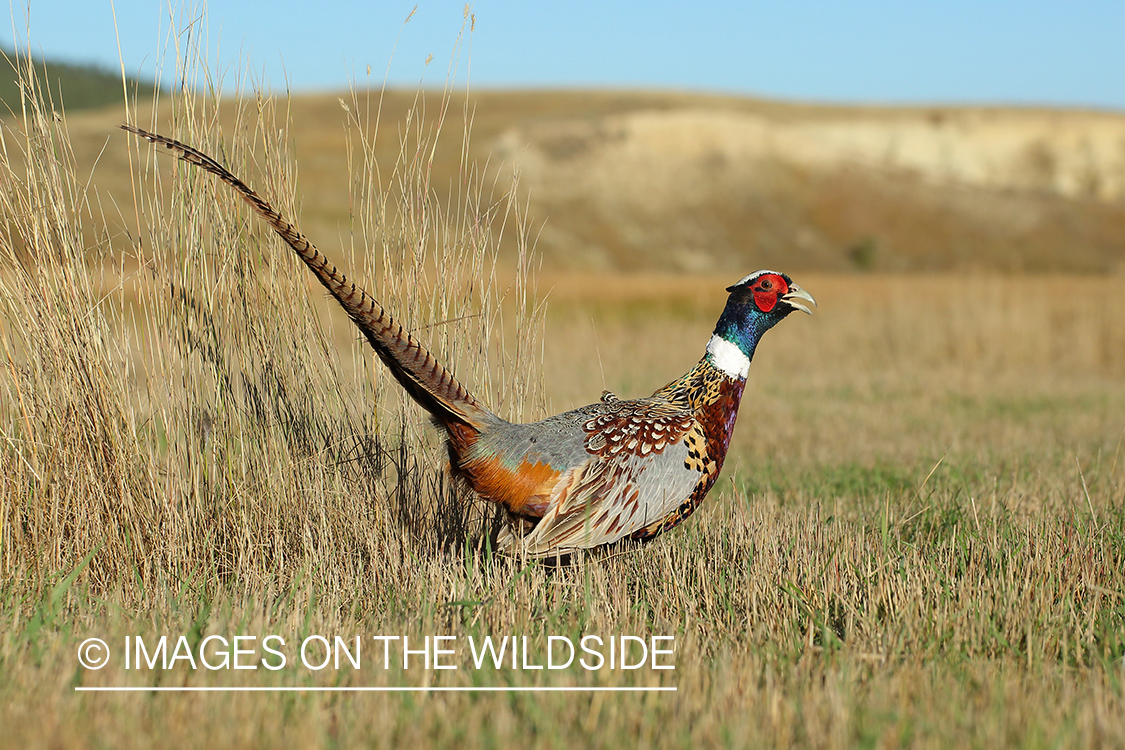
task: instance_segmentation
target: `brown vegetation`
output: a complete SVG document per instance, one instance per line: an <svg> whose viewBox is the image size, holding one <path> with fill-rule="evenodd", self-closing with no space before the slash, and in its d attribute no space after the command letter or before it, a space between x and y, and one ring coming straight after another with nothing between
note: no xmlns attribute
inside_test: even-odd
<svg viewBox="0 0 1125 750"><path fill-rule="evenodd" d="M816 316L782 323L759 348L723 483L685 526L645 547L589 556L561 569L496 557L487 548L488 512L449 487L421 416L386 379L291 256L220 185L120 138L102 160L134 163L135 189L87 191L65 122L38 114L4 125L0 191L6 222L0 242L0 721L12 746L147 746L175 737L184 746L365 745L724 745L1111 746L1125 743L1125 333L1122 277L970 275L794 274L821 302ZM381 127L405 121L397 155L385 160L354 100L350 167L335 171L340 229L309 226L294 199L317 165L293 160L269 99L257 114L230 103L177 102L172 133L218 154L318 238L344 236L343 263L417 330L477 393L510 417L530 417L593 400L604 386L624 396L651 392L699 358L730 277L549 275L539 283L551 302L541 340L531 274L494 270L499 228L517 207L485 190L472 170L452 203L434 193L427 132L388 104ZM548 635L673 635L675 671L495 670L340 670L222 671L81 669L75 651L86 637L160 636L265 635L525 635L541 649ZM149 696L75 693L75 686L668 686L676 694L182 694ZM126 210L106 220L110 198Z"/></svg>
<svg viewBox="0 0 1125 750"><path fill-rule="evenodd" d="M545 268L560 271L658 271L742 275L745 268L784 267L791 271L934 271L1118 273L1125 267L1125 116L1105 113L966 108L894 109L790 105L733 98L630 92L481 92L449 95L447 110L430 94L428 109L414 92L304 96L280 101L288 116L281 126L301 170L297 193L305 228L333 258L351 244L352 186L339 178L349 170L345 132L354 132L364 112L374 162L388 166L400 158L399 129L429 131L447 111L458 117L428 157L430 185L444 200L465 188L460 172L466 157L483 168L482 183L503 192L515 186L514 168ZM111 145L125 138L112 132L125 113L111 110L71 118L71 131L80 175L93 170L105 189L126 190L129 172L125 148ZM230 135L235 116L229 111L199 114ZM517 254L514 231L501 240L501 255L509 260ZM466 142L460 131L463 111L472 119L473 138ZM155 121L167 123L172 111L164 104ZM384 128L374 132L375 113L380 111ZM120 231L111 213L108 232ZM141 122L153 121L142 105Z"/></svg>

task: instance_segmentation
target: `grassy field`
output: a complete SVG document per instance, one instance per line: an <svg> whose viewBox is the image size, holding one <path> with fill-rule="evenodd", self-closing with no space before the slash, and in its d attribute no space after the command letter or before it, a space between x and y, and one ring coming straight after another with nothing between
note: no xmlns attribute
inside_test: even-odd
<svg viewBox="0 0 1125 750"><path fill-rule="evenodd" d="M38 113L4 124L0 193L5 218L0 243L0 741L14 747L178 746L520 746L1111 747L1125 744L1125 286L1122 276L801 274L796 280L821 302L816 316L785 321L759 347L724 478L689 523L647 546L591 555L559 568L490 554L491 512L446 483L434 437L288 252L215 182L135 143L114 157L133 165L133 193L96 194L76 168L65 121ZM698 359L732 279L676 276L536 276L527 260L497 264L498 233L524 223L517 200L490 193L470 171L453 201L438 200L428 182L429 133L401 124L400 155L374 169L368 124L358 115L349 142L349 239L340 258L505 417L528 418L590 402L606 387L625 397L652 392ZM222 157L292 216L300 183L271 101L223 106L227 137L220 142L215 101L176 101L168 130ZM473 667L468 638L527 636L530 664L543 665L549 637L674 636L673 669ZM83 693L75 687L668 687L676 692L192 693ZM126 638L142 638L150 651L162 634L196 654L209 636L250 637L244 669L124 664ZM389 670L376 636L451 636L450 670L403 667L395 644ZM312 669L297 662L296 646L312 635L363 639L363 665ZM114 652L105 669L83 668L78 646L97 636ZM113 204L130 229L111 233L100 213ZM286 666L264 650L267 634L285 639Z"/></svg>

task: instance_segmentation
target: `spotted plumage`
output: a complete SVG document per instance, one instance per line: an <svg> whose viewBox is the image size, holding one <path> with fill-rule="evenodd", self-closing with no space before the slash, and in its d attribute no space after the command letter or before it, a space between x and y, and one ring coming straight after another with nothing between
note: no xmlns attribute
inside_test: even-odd
<svg viewBox="0 0 1125 750"><path fill-rule="evenodd" d="M672 403L615 400L607 402L603 400L606 408L582 424L587 436L584 443L587 453L605 458L613 457L623 452L639 455L661 454L667 445L692 426L692 415Z"/></svg>
<svg viewBox="0 0 1125 750"><path fill-rule="evenodd" d="M510 522L500 540L502 547L519 554L547 556L606 545L625 539L648 540L676 526L695 510L717 480L727 454L748 371L757 344L764 332L795 310L810 312L805 303L816 303L786 275L765 270L748 275L727 289L730 295L701 360L683 376L644 398L622 399L605 390L599 402L531 424L509 423L491 412L377 302L345 277L292 225L255 192L210 157L180 142L126 125L122 128L173 151L183 160L212 173L232 187L283 238L345 310L398 381L445 432L451 471L482 497L505 507Z"/></svg>

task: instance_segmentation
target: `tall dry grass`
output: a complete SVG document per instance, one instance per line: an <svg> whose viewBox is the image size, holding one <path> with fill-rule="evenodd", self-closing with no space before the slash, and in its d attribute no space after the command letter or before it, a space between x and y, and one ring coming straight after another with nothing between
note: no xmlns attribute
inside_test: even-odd
<svg viewBox="0 0 1125 750"><path fill-rule="evenodd" d="M448 545L466 534L468 498L454 497L423 419L378 366L289 249L261 227L224 186L123 137L113 145L133 152L135 206L100 224L126 227L91 246L81 240L98 198L80 181L65 124L39 96L37 74L28 66L25 117L7 124L3 142L3 303L5 499L0 524L0 573L41 587L40 572L69 570L96 548L87 573L91 582L139 601L156 581L199 575L237 576L250 589L305 569L335 589L418 536ZM448 113L448 96L420 96L397 136L378 131L378 112L345 105L352 164L352 242L342 263L502 414L518 416L537 399L534 351L539 319L525 236L514 193L492 193L468 162L456 198L441 203L429 178L433 142L460 119L461 131L443 137L470 138L471 112ZM272 96L228 102L195 92L222 90L219 80L192 80L189 60L168 108L154 107L145 125L216 154L253 183L287 216L299 218L296 166L286 142L286 112ZM514 278L496 273L499 236L504 229L521 233L518 271ZM379 165L370 156L376 138L400 137L399 160ZM222 108L235 108L232 128L220 127ZM337 356L340 326L354 344ZM342 569L329 563L338 556L352 560ZM499 316L506 302L515 315Z"/></svg>

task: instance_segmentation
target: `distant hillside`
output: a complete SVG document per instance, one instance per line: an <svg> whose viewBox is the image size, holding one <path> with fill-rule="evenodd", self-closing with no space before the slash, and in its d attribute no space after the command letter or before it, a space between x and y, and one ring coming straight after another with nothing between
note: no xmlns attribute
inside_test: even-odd
<svg viewBox="0 0 1125 750"><path fill-rule="evenodd" d="M824 269L942 270L964 268L1031 270L1125 271L1125 115L1109 113L973 107L891 108L762 106L748 100L717 100L700 97L668 107L638 106L616 114L521 118L490 144L495 155L519 164L534 207L550 217L540 241L549 256L580 266L733 272L758 265Z"/></svg>
<svg viewBox="0 0 1125 750"><path fill-rule="evenodd" d="M72 64L33 57L38 79L50 87L50 97L56 109L64 108L68 112L97 108L122 102L123 98L122 80L119 73L91 65ZM16 66L28 64L25 55L17 62L12 50L2 49L3 58L0 62L0 116L20 111L20 96ZM154 90L153 84L139 82L129 77L127 84L131 95L135 90L140 98L151 97Z"/></svg>
<svg viewBox="0 0 1125 750"><path fill-rule="evenodd" d="M890 108L804 105L693 93L577 91L483 91L453 96L433 160L432 183L439 193L461 185L462 111L473 112L469 157L489 172L484 184L504 190L518 166L530 226L546 269L741 274L765 266L797 271L923 271L936 270L1125 272L1125 115L1105 112L981 107ZM345 110L375 113L378 97L335 93L298 96L277 105L288 114L287 135L299 172L302 226L330 255L351 232ZM68 118L80 165L97 159L99 185L128 191L126 136L115 129L124 114L105 111ZM384 180L391 180L401 132L427 131L440 112L440 94L390 90L384 98L374 156ZM220 116L230 142L240 108L224 101ZM253 171L244 177L268 194L277 187ZM421 98L425 111L404 124ZM505 252L514 254L513 232L507 232ZM253 116L245 116L240 127L253 129ZM154 122L143 110L139 122Z"/></svg>

